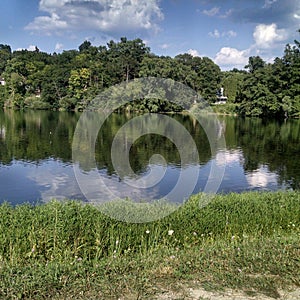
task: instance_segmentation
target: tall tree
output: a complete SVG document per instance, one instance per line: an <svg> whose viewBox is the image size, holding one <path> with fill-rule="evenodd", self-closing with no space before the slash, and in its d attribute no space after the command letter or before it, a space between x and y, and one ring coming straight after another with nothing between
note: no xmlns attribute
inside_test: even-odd
<svg viewBox="0 0 300 300"><path fill-rule="evenodd" d="M126 38L122 36L120 42L116 43L113 41L108 42L108 57L111 63L115 65L120 71L119 75L121 80L126 80L127 82L132 79L138 76L139 68L141 62L142 62L143 58L146 54L150 52L150 50L144 43L141 39L137 39L130 41Z"/></svg>
<svg viewBox="0 0 300 300"><path fill-rule="evenodd" d="M258 70L264 68L264 67L266 64L264 60L259 56L251 56L249 59L248 63L245 67L245 68L250 70L248 71L251 73L253 73Z"/></svg>

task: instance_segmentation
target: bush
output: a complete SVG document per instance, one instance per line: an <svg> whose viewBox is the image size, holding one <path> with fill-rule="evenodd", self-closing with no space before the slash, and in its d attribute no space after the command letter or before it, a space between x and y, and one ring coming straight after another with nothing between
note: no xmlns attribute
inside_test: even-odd
<svg viewBox="0 0 300 300"><path fill-rule="evenodd" d="M236 114L238 113L239 105L234 103L225 103L227 104L213 105L213 110L215 113L222 114L230 114L228 115Z"/></svg>
<svg viewBox="0 0 300 300"><path fill-rule="evenodd" d="M35 96L30 96L25 99L24 104L25 108L28 108L38 110L46 110L51 108L50 104L41 100L41 99Z"/></svg>

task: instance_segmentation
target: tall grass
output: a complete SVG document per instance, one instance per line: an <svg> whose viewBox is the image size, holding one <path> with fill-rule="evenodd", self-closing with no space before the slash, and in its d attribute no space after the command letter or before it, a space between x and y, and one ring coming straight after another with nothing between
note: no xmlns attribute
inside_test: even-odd
<svg viewBox="0 0 300 300"><path fill-rule="evenodd" d="M214 278L215 283L235 285L239 283L253 280L253 286L258 285L256 277L250 278L241 276L238 270L243 269L250 273L268 272L282 277L284 282L291 284L300 284L300 264L299 260L300 250L299 236L300 232L300 192L277 192L275 193L252 193L221 195L216 196L210 204L203 208L199 208L200 195L192 196L187 203L168 217L151 223L139 224L129 224L111 219L99 211L96 207L73 201L60 202L55 200L47 204L38 206L24 205L13 207L6 203L0 206L0 277L0 297L5 299L38 297L45 298L47 293L55 297L62 292L69 295L80 290L87 297L98 299L124 293L136 293L146 295L154 286L155 278L187 278L191 276L205 278ZM268 286L274 284L274 278L269 277Z"/></svg>

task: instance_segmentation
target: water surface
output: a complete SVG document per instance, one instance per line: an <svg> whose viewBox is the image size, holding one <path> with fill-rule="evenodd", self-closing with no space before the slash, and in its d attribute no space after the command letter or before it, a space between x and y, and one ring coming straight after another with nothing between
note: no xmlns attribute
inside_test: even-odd
<svg viewBox="0 0 300 300"><path fill-rule="evenodd" d="M212 154L208 140L203 129L194 119L187 115L177 115L171 116L186 128L193 138L199 151L199 161L198 165L186 163L182 166L179 153L175 145L165 137L153 134L145 135L136 140L130 150L130 164L135 175L129 174L118 174L114 168L111 158L111 146L116 134L124 124L134 116L122 114L113 114L104 124L99 133L95 149L96 171L94 166L82 163L80 167L83 173L98 172L105 178L105 184L118 193L121 197L129 197L135 200L144 199L158 199L164 197L176 183L182 171L187 181L198 169L199 175L194 193L202 191L207 181L212 163L224 164L224 156L226 161L224 178L218 190L219 193L238 192L255 190L300 189L300 120L273 121L264 121L260 119L246 119L231 117L218 117L226 142L226 148L218 149L217 153ZM72 156L72 142L76 125L80 117L80 113L33 111L24 112L14 111L0 111L0 202L6 201L16 204L26 202L46 202L53 198L62 199L66 198L79 199L84 199L74 174ZM139 189L133 189L126 184L126 180L137 180L148 174L150 167L158 174L164 170L165 174L160 182L151 188ZM155 154L159 154L164 158L166 165L149 160Z"/></svg>

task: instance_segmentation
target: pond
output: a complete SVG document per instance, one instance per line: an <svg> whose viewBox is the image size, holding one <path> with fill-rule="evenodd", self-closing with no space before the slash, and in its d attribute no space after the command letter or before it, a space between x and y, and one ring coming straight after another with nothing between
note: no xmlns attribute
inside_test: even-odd
<svg viewBox="0 0 300 300"><path fill-rule="evenodd" d="M46 202L54 198L59 199L69 198L87 200L78 182L74 166L75 162L79 172L87 176L95 172L101 176L102 182L122 198L128 197L136 201L147 201L162 198L169 193L183 173L182 190L191 178L196 180L192 192L197 193L203 191L213 164L218 165L221 153L225 171L217 191L219 193L240 192L254 190L300 189L300 120L272 121L256 119L219 116L218 120L227 146L212 153L209 141L201 125L192 116L181 114L167 116L180 123L191 135L198 150L197 164L193 161L182 161L180 151L172 141L161 134L146 133L135 139L128 152L131 172L116 170L112 159L111 150L115 137L122 127L136 116L121 114L112 114L103 124L97 136L94 151L94 166L82 161L78 164L74 160L72 153L72 145L75 129L81 114L77 113L38 111L0 111L0 202L8 201L12 204ZM139 182L150 173L160 178L150 186L136 186L135 182ZM198 175L196 179L193 177L196 170ZM147 126L147 119L141 126ZM83 140L82 148L87 146ZM181 197L180 193L176 196Z"/></svg>

